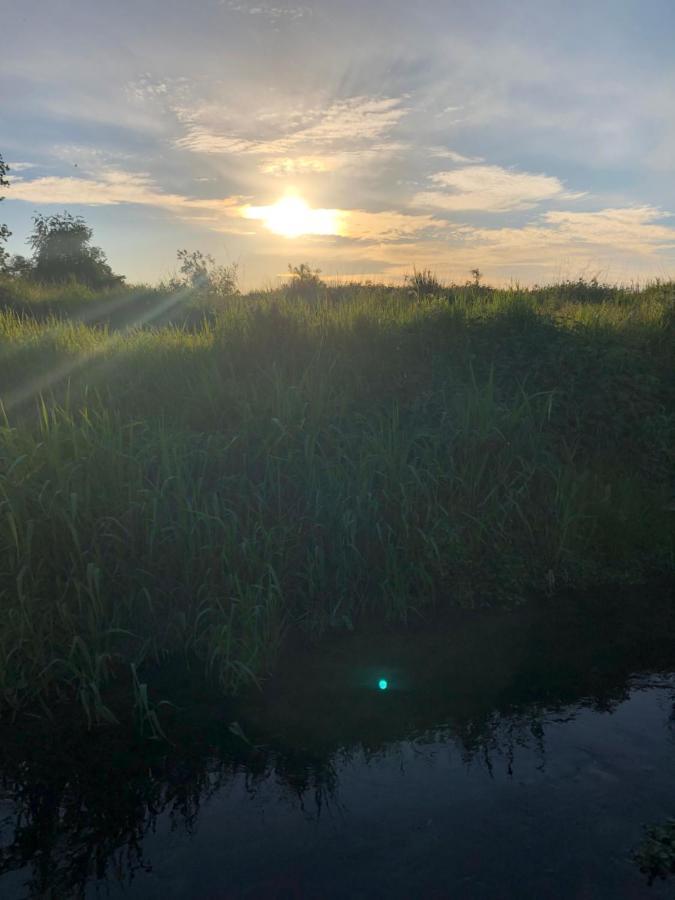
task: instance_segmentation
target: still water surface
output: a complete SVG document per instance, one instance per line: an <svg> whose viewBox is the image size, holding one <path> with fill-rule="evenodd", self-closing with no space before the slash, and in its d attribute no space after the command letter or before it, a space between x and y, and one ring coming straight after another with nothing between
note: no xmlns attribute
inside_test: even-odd
<svg viewBox="0 0 675 900"><path fill-rule="evenodd" d="M263 694L243 699L238 710L187 691L171 732L176 743L124 744L118 737L84 747L61 744L5 748L0 758L0 897L219 898L583 898L673 898L675 882L649 884L629 857L646 824L675 816L675 625L672 602L607 599L581 611L572 603L536 611L451 617L431 628L346 635L289 655Z"/></svg>

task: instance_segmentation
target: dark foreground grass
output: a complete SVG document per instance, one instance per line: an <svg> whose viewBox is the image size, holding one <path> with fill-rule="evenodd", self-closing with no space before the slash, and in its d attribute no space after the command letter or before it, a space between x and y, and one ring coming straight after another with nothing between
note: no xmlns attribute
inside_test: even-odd
<svg viewBox="0 0 675 900"><path fill-rule="evenodd" d="M232 298L197 326L114 331L60 318L43 319L7 309L0 316L0 395L5 413L0 436L0 705L4 714L78 699L91 722L113 717L105 696L111 686L123 684L138 713L150 717L153 674L163 662L198 670L227 692L269 674L289 628L313 636L335 627L352 629L368 618L400 621L442 606L510 606L538 594L610 584L635 584L671 576L674 568L673 451L675 444L675 287L587 294L570 285L538 291L457 290L421 303L400 289L347 288L292 301L282 293Z"/></svg>

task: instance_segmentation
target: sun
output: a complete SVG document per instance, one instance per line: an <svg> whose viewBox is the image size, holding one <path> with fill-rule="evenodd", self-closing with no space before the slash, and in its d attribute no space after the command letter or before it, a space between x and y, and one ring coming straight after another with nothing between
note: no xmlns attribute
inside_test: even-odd
<svg viewBox="0 0 675 900"><path fill-rule="evenodd" d="M270 206L264 219L265 226L273 233L292 238L308 233L312 233L315 225L313 212L305 202L299 197L290 196L282 199L272 206Z"/></svg>
<svg viewBox="0 0 675 900"><path fill-rule="evenodd" d="M313 209L301 198L296 195L289 195L282 198L272 205L259 207L245 207L244 214L246 218L261 220L267 229L273 233L288 238L296 238L302 235L339 235L341 222L340 211L330 209Z"/></svg>

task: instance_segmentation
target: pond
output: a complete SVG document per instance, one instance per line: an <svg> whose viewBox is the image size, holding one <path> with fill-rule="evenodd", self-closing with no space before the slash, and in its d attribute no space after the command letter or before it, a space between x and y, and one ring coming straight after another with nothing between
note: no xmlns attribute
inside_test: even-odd
<svg viewBox="0 0 675 900"><path fill-rule="evenodd" d="M172 742L132 739L114 731L77 739L66 725L49 741L30 740L16 727L0 740L0 896L7 899L30 897L227 898L643 898L673 897L673 884L657 880L651 886L630 857L648 825L675 815L675 617L673 597L662 592L655 596L572 598L506 613L451 613L431 624L339 634L312 645L290 646L273 679L233 704L204 694L196 685L172 685L177 707L166 727Z"/></svg>

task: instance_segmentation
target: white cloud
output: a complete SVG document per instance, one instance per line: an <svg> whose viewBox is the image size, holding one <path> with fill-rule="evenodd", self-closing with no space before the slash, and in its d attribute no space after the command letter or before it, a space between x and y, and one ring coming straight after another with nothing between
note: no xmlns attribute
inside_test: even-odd
<svg viewBox="0 0 675 900"><path fill-rule="evenodd" d="M285 7L264 5L257 3L248 4L231 0L226 0L225 4L230 11L249 15L262 17L274 22L282 19L295 20L308 16L312 14L311 8L304 6L293 6Z"/></svg>
<svg viewBox="0 0 675 900"><path fill-rule="evenodd" d="M270 121L277 126L277 134L265 137L243 133L231 127L221 129L213 122L219 112L208 106L197 112L189 110L177 110L180 119L187 124L187 133L175 143L179 147L196 153L261 156L260 170L266 174L280 174L331 171L352 165L360 165L401 150L404 145L387 139L389 133L408 112L401 98L377 98L358 96L336 102L325 108L296 113L280 120L278 114L260 113L256 120L269 126Z"/></svg>
<svg viewBox="0 0 675 900"><path fill-rule="evenodd" d="M437 118L441 118L449 114L453 113L458 112L464 109L464 105L447 105L444 109L434 115Z"/></svg>
<svg viewBox="0 0 675 900"><path fill-rule="evenodd" d="M560 272L564 266L573 273L589 267L608 268L627 277L642 272L654 273L664 266L675 266L675 228L664 223L671 215L654 207L642 207L610 208L590 212L550 211L522 227L480 228L465 226L457 233L461 238L459 246L452 249L453 253L484 262L485 267L493 266L505 270L527 267L539 271Z"/></svg>
<svg viewBox="0 0 675 900"><path fill-rule="evenodd" d="M175 145L180 148L189 150L193 152L208 154L256 154L265 152L265 143L257 140L230 136L214 132L210 128L202 126L192 126L184 137L177 140Z"/></svg>
<svg viewBox="0 0 675 900"><path fill-rule="evenodd" d="M104 169L94 175L74 176L47 176L31 180L17 179L12 182L6 199L42 204L107 206L125 204L139 204L162 208L188 219L206 219L218 223L224 218L236 218L240 217L241 197L213 198L197 198L163 191L146 173L133 173L117 169Z"/></svg>
<svg viewBox="0 0 675 900"><path fill-rule="evenodd" d="M516 276L531 280L556 280L564 271L572 277L583 271L603 271L616 279L665 274L668 266L675 267L675 227L669 214L653 206L644 206L612 207L590 212L548 210L521 227L492 228L453 224L430 213L412 214L393 209L376 212L358 208L333 210L335 227L315 228L314 237L298 238L297 253L321 254L319 266L347 267L367 274L375 256L378 268L370 271L371 276L400 277L414 266L433 269L443 278L464 280L470 268L477 264L495 283ZM202 198L165 191L146 174L104 167L81 175L13 179L6 198L41 204L110 206L122 204L141 204L162 209L187 222L221 233L248 235L260 241L264 223L245 219L247 207L242 197ZM558 180L524 175L544 182L527 183L529 193L513 191L508 202L544 196L564 197L564 189ZM463 182L464 193L469 193L468 182ZM497 167L473 166L473 170ZM499 202L506 202L502 193Z"/></svg>
<svg viewBox="0 0 675 900"><path fill-rule="evenodd" d="M624 208L609 208L594 212L549 211L543 217L543 221L553 230L560 240L605 246L619 250L623 249L647 255L651 255L660 250L675 248L675 228L660 223L665 219L672 218L670 214L652 206L641 206Z"/></svg>
<svg viewBox="0 0 675 900"><path fill-rule="evenodd" d="M244 219L265 219L265 212L270 207L252 207L247 205L240 196L221 198L197 198L163 191L147 174L106 168L92 175L74 176L48 176L30 180L18 179L13 182L7 199L20 200L39 204L109 206L124 204L139 204L164 209L190 222L207 225L216 231L245 234L254 233L235 220ZM357 241L392 243L410 240L423 233L447 228L447 223L427 215L413 215L394 211L374 212L358 209L310 210L318 216L331 212L331 228L324 225L314 233Z"/></svg>
<svg viewBox="0 0 675 900"><path fill-rule="evenodd" d="M435 233L441 230L448 230L448 224L429 215L418 215L406 214L393 210L378 212L372 212L358 209L348 211L344 234L355 240L383 243L397 243L419 238L425 233Z"/></svg>
<svg viewBox="0 0 675 900"><path fill-rule="evenodd" d="M304 156L273 158L261 162L259 169L264 174L279 176L296 175L331 172L362 167L377 160L381 162L403 152L407 149L407 145L397 142L381 142L365 148L349 149L333 152L327 152Z"/></svg>
<svg viewBox="0 0 675 900"><path fill-rule="evenodd" d="M279 176L297 175L318 173L331 171L335 168L334 157L328 156L302 156L294 157L287 156L278 158L269 159L260 164L260 170L263 174Z"/></svg>
<svg viewBox="0 0 675 900"><path fill-rule="evenodd" d="M316 123L300 130L295 136L295 140L300 143L307 141L323 143L330 143L359 140L374 140L389 132L408 112L407 108L403 107L399 98L378 99L361 96L333 103L325 112L320 112Z"/></svg>
<svg viewBox="0 0 675 900"><path fill-rule="evenodd" d="M246 219L265 221L267 228L273 232L295 236L311 234L327 237L338 237L350 243L359 242L382 244L405 243L425 235L429 236L448 229L447 223L427 215L411 215L392 210L372 212L361 209L311 209L298 199L290 198L271 206L253 207L245 206L241 212ZM296 230L294 220L298 219Z"/></svg>
<svg viewBox="0 0 675 900"><path fill-rule="evenodd" d="M169 93L170 86L167 80L157 79L153 78L150 73L145 73L126 85L126 92L130 99L139 101L152 100L159 98L166 97Z"/></svg>
<svg viewBox="0 0 675 900"><path fill-rule="evenodd" d="M541 174L518 172L495 165L473 165L450 171L441 172L431 176L430 180L441 189L421 192L412 199L416 206L437 208L449 211L467 211L502 212L528 209L545 200L560 199L575 199L583 194L570 194L558 178Z"/></svg>
<svg viewBox="0 0 675 900"><path fill-rule="evenodd" d="M522 227L486 228L463 226L461 232L464 243L477 247L483 247L492 252L501 254L504 260L517 259L525 252L529 258L544 258L552 253L560 257L561 252L586 255L606 251L631 254L642 257L653 257L661 251L675 249L675 228L662 223L670 214L649 206L642 207L610 208L589 212L550 211Z"/></svg>
<svg viewBox="0 0 675 900"><path fill-rule="evenodd" d="M636 277L671 276L675 270L675 228L665 224L668 214L654 207L606 208L593 212L548 212L522 227L484 228L463 225L455 227L431 218L426 224L423 217L405 217L401 220L398 213L369 214L352 211L352 235L363 239L322 246L322 264L326 271L344 266L373 278L400 279L414 267L430 269L446 280L465 281L472 267L479 266L490 283L504 283L515 277L529 281L554 281L591 271L611 280L629 280ZM365 215L363 234L358 231L359 215ZM377 257L376 268L373 264L374 250Z"/></svg>
<svg viewBox="0 0 675 900"><path fill-rule="evenodd" d="M434 157L447 159L456 164L469 164L480 163L484 161L482 157L469 157L442 146L434 146L429 148L428 153Z"/></svg>

